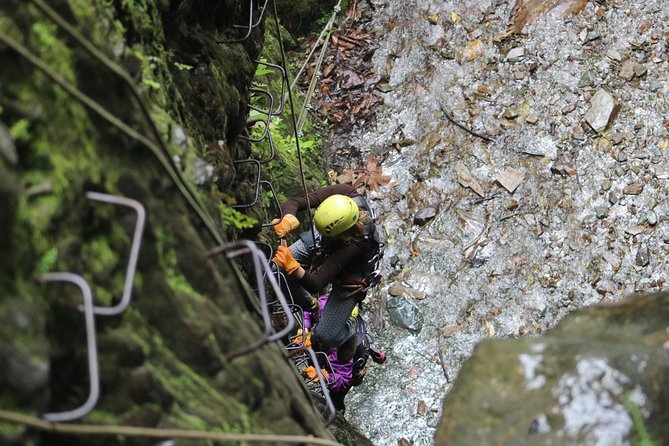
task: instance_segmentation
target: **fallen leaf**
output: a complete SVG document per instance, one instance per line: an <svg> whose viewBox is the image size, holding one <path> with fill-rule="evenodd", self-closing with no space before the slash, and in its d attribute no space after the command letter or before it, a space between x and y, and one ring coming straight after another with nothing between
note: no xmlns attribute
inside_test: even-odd
<svg viewBox="0 0 669 446"><path fill-rule="evenodd" d="M495 335L495 331L494 327L490 321L486 320L483 323L484 326L488 332L489 336L492 337Z"/></svg>
<svg viewBox="0 0 669 446"><path fill-rule="evenodd" d="M470 188L481 197L485 197L485 192L478 182L472 177L469 171L466 166L462 162L458 162L455 167L456 173L458 177L458 182L464 187L468 187Z"/></svg>
<svg viewBox="0 0 669 446"><path fill-rule="evenodd" d="M553 16L559 19L572 15L577 14L583 10L589 1L586 0L517 0L513 12L514 22L511 32L520 33L526 24L531 24L543 13L550 11Z"/></svg>
<svg viewBox="0 0 669 446"><path fill-rule="evenodd" d="M426 416L427 415L429 411L427 405L424 400L420 400L418 403L417 408L417 413L422 416Z"/></svg>
<svg viewBox="0 0 669 446"><path fill-rule="evenodd" d="M428 15L427 18L430 24L434 25L438 24L439 20L439 15L437 14L433 14L435 15Z"/></svg>
<svg viewBox="0 0 669 446"><path fill-rule="evenodd" d="M455 12L451 12L450 16L451 20L452 23L456 23L460 18L460 16Z"/></svg>
<svg viewBox="0 0 669 446"><path fill-rule="evenodd" d="M511 167L506 167L505 170L500 173L496 180L496 181L511 193L513 193L521 182L524 180L524 174L521 172Z"/></svg>
<svg viewBox="0 0 669 446"><path fill-rule="evenodd" d="M445 337L451 337L459 332L463 329L461 325L456 324L448 327L443 328L439 330L440 334Z"/></svg>

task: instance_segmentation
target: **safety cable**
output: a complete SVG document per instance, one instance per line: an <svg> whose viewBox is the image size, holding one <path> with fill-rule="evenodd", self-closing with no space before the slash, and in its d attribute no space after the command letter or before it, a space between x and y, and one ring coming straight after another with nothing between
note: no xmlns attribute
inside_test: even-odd
<svg viewBox="0 0 669 446"><path fill-rule="evenodd" d="M52 71L36 57L30 53L27 49L4 34L0 33L0 37L34 65L50 77L70 93L109 122L137 141L147 146L159 160L181 192L206 225L213 238L219 243L223 243L223 239L214 222L195 191L193 191L188 182L174 165L169 156L169 150L165 144L156 123L151 117L148 105L139 92L135 83L125 70L106 56L55 11L41 0L31 0L40 10L73 38L94 57L126 83L137 100L156 141L152 142L142 135L115 117L101 106L74 87L63 85L68 82Z"/></svg>
<svg viewBox="0 0 669 446"><path fill-rule="evenodd" d="M307 91L298 120L297 130L300 134L305 121L309 104L316 88L316 84L320 77L321 67L324 60L330 39L330 32L334 22L336 15L340 10L341 0L339 2L335 7L330 20L324 29L322 34L327 32L327 37L324 39L322 47ZM296 77L294 82L298 82ZM305 61L305 67L307 62Z"/></svg>
<svg viewBox="0 0 669 446"><path fill-rule="evenodd" d="M273 443L333 446L340 446L340 443L327 439L304 435L245 434L239 434L179 429L148 428L122 425L98 425L53 423L42 420L32 416L0 409L0 420L7 422L26 426L44 431L71 434L104 435L124 436L128 437L175 438L199 440L207 440L262 444Z"/></svg>
<svg viewBox="0 0 669 446"><path fill-rule="evenodd" d="M295 110L292 92L289 87L288 94L289 102L297 152L301 180L305 196L307 207L307 216L311 233L314 240L316 240L314 229L313 220L311 213L311 208L305 176L301 150L299 140L299 136L295 114ZM279 44L282 62L286 75L286 82L290 85L287 60L283 43L281 36L277 9L276 0L272 0L273 6L273 12L276 29L277 37Z"/></svg>

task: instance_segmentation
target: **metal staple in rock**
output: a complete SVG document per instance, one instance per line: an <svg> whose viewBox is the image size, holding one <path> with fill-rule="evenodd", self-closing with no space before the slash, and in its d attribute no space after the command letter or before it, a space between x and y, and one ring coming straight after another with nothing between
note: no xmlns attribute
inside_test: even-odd
<svg viewBox="0 0 669 446"><path fill-rule="evenodd" d="M91 290L89 285L81 276L67 272L58 272L43 274L39 279L42 283L55 282L68 282L77 285L82 293L84 307L84 311L87 345L89 377L89 394L87 400L79 407L68 411L55 413L47 413L43 415L44 419L51 422L63 422L70 421L81 418L91 412L95 406L99 397L100 390L95 325L93 310L93 299Z"/></svg>
<svg viewBox="0 0 669 446"><path fill-rule="evenodd" d="M117 315L124 311L130 303L137 262L139 254L146 216L145 210L142 204L135 200L129 198L94 192L88 192L86 195L90 200L124 206L132 208L135 212L137 216L133 238L124 284L124 288L121 300L118 304L112 307L104 307L94 306L93 310L95 314L108 316Z"/></svg>

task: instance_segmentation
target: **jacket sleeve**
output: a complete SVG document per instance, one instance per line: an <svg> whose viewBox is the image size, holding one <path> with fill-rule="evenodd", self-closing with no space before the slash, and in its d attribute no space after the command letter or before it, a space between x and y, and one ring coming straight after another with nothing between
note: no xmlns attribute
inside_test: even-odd
<svg viewBox="0 0 669 446"><path fill-rule="evenodd" d="M306 196L302 195L294 198L284 203L281 209L283 214L290 214L295 215L300 211L307 209L307 196L308 198L309 206L313 209L319 205L327 198L336 194L344 195L354 197L359 195L353 186L346 184L337 184L335 185L329 186L310 193Z"/></svg>

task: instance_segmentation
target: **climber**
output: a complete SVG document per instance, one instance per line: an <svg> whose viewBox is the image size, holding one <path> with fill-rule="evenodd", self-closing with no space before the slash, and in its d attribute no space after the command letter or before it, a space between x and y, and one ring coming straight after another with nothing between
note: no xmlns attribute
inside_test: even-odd
<svg viewBox="0 0 669 446"><path fill-rule="evenodd" d="M375 363L383 364L387 358L384 353L372 348L366 329L364 321L358 313L358 306L356 305L350 317L358 319L357 330L355 337L356 352L352 358L345 360L340 359L336 348L330 348L327 353L332 372L331 379L328 384L329 393L336 410L345 411L344 398L353 386L357 386L361 384L367 371L367 361L370 356ZM315 313L309 312L304 312L304 326L305 330L313 329ZM313 366L309 366L301 371L310 379L316 379L317 374ZM320 309L324 309L329 296L321 296L318 300Z"/></svg>
<svg viewBox="0 0 669 446"><path fill-rule="evenodd" d="M289 285L294 301L306 311L318 310L318 301L309 293L317 293L331 283L332 287L328 301L319 316L320 321L313 333L313 343L315 350L326 351L333 347L340 347L339 354L342 359L351 359L355 350L355 334L357 330L357 319L349 317L356 304L365 298L367 290L381 279L378 269L381 246L372 211L367 202L351 185L339 184L320 189L308 194L309 206L317 207L314 217L315 230L303 233L298 240L289 247L279 246L273 260L288 276ZM296 216L298 212L307 209L307 197L301 196L287 201L282 207L283 218L274 227L275 232L281 239L299 227L300 223Z"/></svg>

